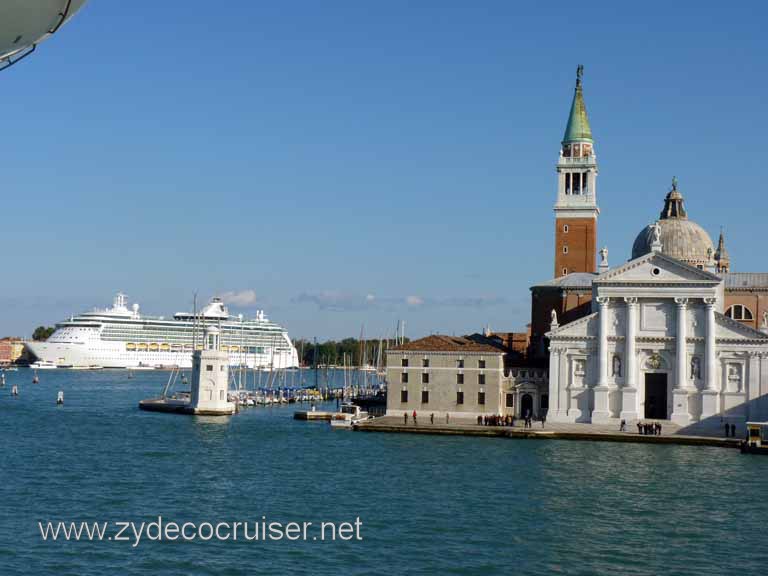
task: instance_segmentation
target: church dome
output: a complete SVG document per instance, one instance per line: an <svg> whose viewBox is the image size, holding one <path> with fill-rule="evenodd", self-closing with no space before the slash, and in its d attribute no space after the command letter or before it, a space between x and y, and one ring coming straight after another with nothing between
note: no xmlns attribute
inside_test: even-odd
<svg viewBox="0 0 768 576"><path fill-rule="evenodd" d="M700 225L688 219L682 194L677 190L677 182L673 178L673 186L671 191L666 195L664 207L657 222L644 228L635 239L632 250L632 260L652 251L652 245L654 241L654 228L658 226L658 233L662 253L696 267L708 267L714 265L714 245L709 235Z"/></svg>

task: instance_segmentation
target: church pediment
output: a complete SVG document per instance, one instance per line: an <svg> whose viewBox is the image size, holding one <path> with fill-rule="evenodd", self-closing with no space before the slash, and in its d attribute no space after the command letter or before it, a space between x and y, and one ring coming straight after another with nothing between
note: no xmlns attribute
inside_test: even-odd
<svg viewBox="0 0 768 576"><path fill-rule="evenodd" d="M587 316L551 330L546 336L551 339L562 338L581 338L596 337L597 333L597 321L598 313L594 313Z"/></svg>
<svg viewBox="0 0 768 576"><path fill-rule="evenodd" d="M761 332L739 322L731 319L721 314L716 313L716 338L719 340L758 340L763 341L768 345L768 335Z"/></svg>
<svg viewBox="0 0 768 576"><path fill-rule="evenodd" d="M600 274L594 281L595 284L611 285L616 283L621 284L693 284L714 286L722 282L721 278L713 274L688 265L675 259L660 253L650 253L630 261L623 265Z"/></svg>

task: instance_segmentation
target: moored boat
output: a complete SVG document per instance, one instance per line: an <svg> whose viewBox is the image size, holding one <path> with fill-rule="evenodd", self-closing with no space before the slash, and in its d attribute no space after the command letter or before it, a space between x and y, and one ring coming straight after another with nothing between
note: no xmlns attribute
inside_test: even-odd
<svg viewBox="0 0 768 576"><path fill-rule="evenodd" d="M768 422L746 422L747 436L740 446L742 453L757 454L764 454L768 455Z"/></svg>

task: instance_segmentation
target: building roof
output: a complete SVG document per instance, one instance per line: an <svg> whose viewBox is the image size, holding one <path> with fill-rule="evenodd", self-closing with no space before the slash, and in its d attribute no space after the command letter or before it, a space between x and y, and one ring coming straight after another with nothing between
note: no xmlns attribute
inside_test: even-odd
<svg viewBox="0 0 768 576"><path fill-rule="evenodd" d="M390 351L427 352L483 352L499 354L506 352L502 346L493 343L493 341L480 335L462 336L432 335L401 345L389 350Z"/></svg>
<svg viewBox="0 0 768 576"><path fill-rule="evenodd" d="M593 280L599 275L597 273L581 272L569 274L547 281L534 285L532 288L548 287L582 289L591 289Z"/></svg>
<svg viewBox="0 0 768 576"><path fill-rule="evenodd" d="M581 83L583 71L583 66L579 65L577 69L577 77L575 91L567 125L563 140L563 143L578 142L592 142L592 137L591 128L589 123L583 96Z"/></svg>
<svg viewBox="0 0 768 576"><path fill-rule="evenodd" d="M689 219L684 204L684 198L677 188L677 180L673 178L672 188L666 196L664 206L657 221L653 224L647 226L637 235L632 248L632 260L652 251L656 229L657 227L662 253L691 265L708 265L713 262L715 249L710 236L700 225Z"/></svg>
<svg viewBox="0 0 768 576"><path fill-rule="evenodd" d="M733 272L723 274L725 290L746 289L763 289L768 290L768 273Z"/></svg>

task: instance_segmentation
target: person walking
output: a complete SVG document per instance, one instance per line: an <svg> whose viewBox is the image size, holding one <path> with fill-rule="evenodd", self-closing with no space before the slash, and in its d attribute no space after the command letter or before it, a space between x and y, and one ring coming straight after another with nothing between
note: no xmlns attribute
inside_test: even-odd
<svg viewBox="0 0 768 576"><path fill-rule="evenodd" d="M543 428L545 427L546 419L546 413L543 413L541 419L541 427Z"/></svg>
<svg viewBox="0 0 768 576"><path fill-rule="evenodd" d="M449 414L450 413L446 412L445 421L446 419L446 424L449 424Z"/></svg>
<svg viewBox="0 0 768 576"><path fill-rule="evenodd" d="M406 412L405 411L403 415L404 417L404 425L407 425L408 421L408 413Z"/></svg>
<svg viewBox="0 0 768 576"><path fill-rule="evenodd" d="M413 422L414 425L418 424L417 423L417 413L415 409L412 414Z"/></svg>
<svg viewBox="0 0 768 576"><path fill-rule="evenodd" d="M626 432L626 420L624 419L622 419L620 423L620 426L619 431L622 432Z"/></svg>
<svg viewBox="0 0 768 576"><path fill-rule="evenodd" d="M433 424L434 424L434 413L431 413L430 416L430 423Z"/></svg>

